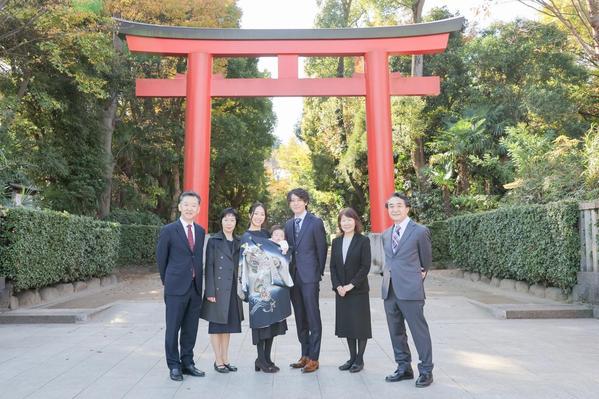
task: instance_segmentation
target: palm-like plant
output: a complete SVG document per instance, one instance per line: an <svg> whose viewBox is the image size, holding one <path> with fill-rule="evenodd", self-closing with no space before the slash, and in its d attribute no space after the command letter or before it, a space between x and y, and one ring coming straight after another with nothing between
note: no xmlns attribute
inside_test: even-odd
<svg viewBox="0 0 599 399"><path fill-rule="evenodd" d="M483 157L485 153L489 151L493 144L493 136L486 131L485 118L478 116L464 117L449 125L447 129L443 130L429 145L434 153L429 160L431 167L442 165L445 170L451 169L456 172L456 182L457 193L460 194L468 192L470 188L472 163L471 156Z"/></svg>

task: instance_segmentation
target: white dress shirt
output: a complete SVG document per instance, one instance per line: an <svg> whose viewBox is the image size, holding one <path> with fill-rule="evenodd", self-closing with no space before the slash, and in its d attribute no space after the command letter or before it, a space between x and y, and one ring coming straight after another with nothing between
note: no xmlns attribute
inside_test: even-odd
<svg viewBox="0 0 599 399"><path fill-rule="evenodd" d="M408 217L406 217L399 225L394 224L393 228L396 230L398 225L400 228L399 233L399 235L400 241L406 229L409 222L410 222L410 218Z"/></svg>
<svg viewBox="0 0 599 399"><path fill-rule="evenodd" d="M303 210L305 211L299 216L294 216L294 222L295 224L295 219L300 219L299 226L299 230L300 232L303 224L303 222L307 214L307 210Z"/></svg>
<svg viewBox="0 0 599 399"><path fill-rule="evenodd" d="M188 234L188 225L191 225L191 229L192 233L193 241L195 244L195 228L193 223L190 224L186 222L183 218L181 218L179 219L182 224L187 238L189 239Z"/></svg>

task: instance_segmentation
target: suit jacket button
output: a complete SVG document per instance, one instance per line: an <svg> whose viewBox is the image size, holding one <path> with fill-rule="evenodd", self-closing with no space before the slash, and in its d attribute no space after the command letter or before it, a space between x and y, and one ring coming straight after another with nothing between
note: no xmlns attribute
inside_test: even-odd
<svg viewBox="0 0 599 399"><path fill-rule="evenodd" d="M223 256L221 256L220 259L223 259Z"/></svg>
<svg viewBox="0 0 599 399"><path fill-rule="evenodd" d="M220 280L221 278L219 275L218 279Z"/></svg>
<svg viewBox="0 0 599 399"><path fill-rule="evenodd" d="M217 287L216 289L218 292L219 288L219 287Z"/></svg>
<svg viewBox="0 0 599 399"><path fill-rule="evenodd" d="M222 267L219 267L220 270L222 270Z"/></svg>

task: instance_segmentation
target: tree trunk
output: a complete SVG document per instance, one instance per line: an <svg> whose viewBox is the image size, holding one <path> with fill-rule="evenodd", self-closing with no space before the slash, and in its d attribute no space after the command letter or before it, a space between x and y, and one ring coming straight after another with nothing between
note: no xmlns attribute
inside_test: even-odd
<svg viewBox="0 0 599 399"><path fill-rule="evenodd" d="M171 204L170 216L169 220L175 220L177 216L178 208L178 198L181 193L180 169L176 162L172 169L172 174L173 194Z"/></svg>
<svg viewBox="0 0 599 399"><path fill-rule="evenodd" d="M16 95L16 99L14 108L8 112L5 118L4 123L7 127L11 126L17 114L21 101L28 91L29 84L31 80L31 72L28 70L24 72L24 73L17 92Z"/></svg>
<svg viewBox="0 0 599 399"><path fill-rule="evenodd" d="M111 97L108 101L103 110L102 121L101 125L102 129L102 148L104 155L104 169L103 178L105 182L105 186L103 191L100 196L99 202L98 217L102 219L108 216L110 212L112 189L112 180L114 169L114 161L112 153L112 141L115 125L118 101L116 93L113 93Z"/></svg>
<svg viewBox="0 0 599 399"><path fill-rule="evenodd" d="M419 190L424 192L428 191L428 182L424 171L426 167L426 162L424 148L424 139L421 137L414 137L414 146L411 152L411 158L418 182ZM423 76L423 55L414 55L412 58L412 65L411 72L412 76ZM425 0L419 0L412 5L412 23L420 23L422 20L422 12Z"/></svg>
<svg viewBox="0 0 599 399"><path fill-rule="evenodd" d="M451 200L450 196L450 192L447 186L442 186L442 196L443 200L444 212L446 217L450 217L452 214Z"/></svg>
<svg viewBox="0 0 599 399"><path fill-rule="evenodd" d="M102 219L108 216L110 211L112 192L112 181L115 163L112 151L112 140L116 122L118 103L118 88L116 87L110 92L110 96L105 105L102 114L102 147L104 154L104 169L103 178L105 182L105 186L103 191L100 196L99 202L98 217ZM123 50L122 43L117 34L113 33L112 39L113 47L115 54L114 63L120 63L120 57L115 56L122 54Z"/></svg>
<svg viewBox="0 0 599 399"><path fill-rule="evenodd" d="M594 46L594 58L596 62L596 65L599 65L599 0L588 0L589 8L589 21L592 29Z"/></svg>
<svg viewBox="0 0 599 399"><path fill-rule="evenodd" d="M465 193L469 191L469 182L468 169L465 160L458 160L457 164L458 174L458 178L459 182L458 187L459 194Z"/></svg>
<svg viewBox="0 0 599 399"><path fill-rule="evenodd" d="M413 55L412 58L412 67L411 72L412 76L423 76L423 55ZM413 23L418 23L422 22L422 12L425 0L419 0L413 4L412 9Z"/></svg>

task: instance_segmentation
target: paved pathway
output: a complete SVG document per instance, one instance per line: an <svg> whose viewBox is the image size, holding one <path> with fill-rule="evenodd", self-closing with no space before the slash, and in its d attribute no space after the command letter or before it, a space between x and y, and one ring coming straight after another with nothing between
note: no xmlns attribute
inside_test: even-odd
<svg viewBox="0 0 599 399"><path fill-rule="evenodd" d="M298 346L292 317L288 320L290 329L286 335L275 340L274 361L283 368L280 373L267 375L253 370L255 351L246 321L242 333L233 335L231 343L231 361L239 367L239 372L222 375L212 369L213 358L207 335L207 323L201 320L196 353L196 365L208 373L204 378L186 377L182 384L169 380L163 352L164 306L160 299L160 288L155 275L143 282L136 300L128 301L115 293L135 291L130 287L118 287L88 300L96 306L104 300L121 300L88 323L69 325L0 325L0 398L196 398L392 398L458 399L463 398L597 398L599 390L599 321L595 319L553 320L498 320L468 301L468 297L500 303L504 299L514 303L514 299L434 275L427 279L428 298L426 312L432 332L435 367L433 385L425 389L415 388L413 380L387 384L383 378L395 368L381 299L372 297L373 339L369 341L365 356L365 369L360 373L341 372L336 368L349 357L344 342L334 336L334 301L325 279L322 292L323 338L320 370L307 376L288 368L287 364L298 357ZM372 294L377 296L380 277L371 275ZM81 298L69 306L81 306Z"/></svg>

